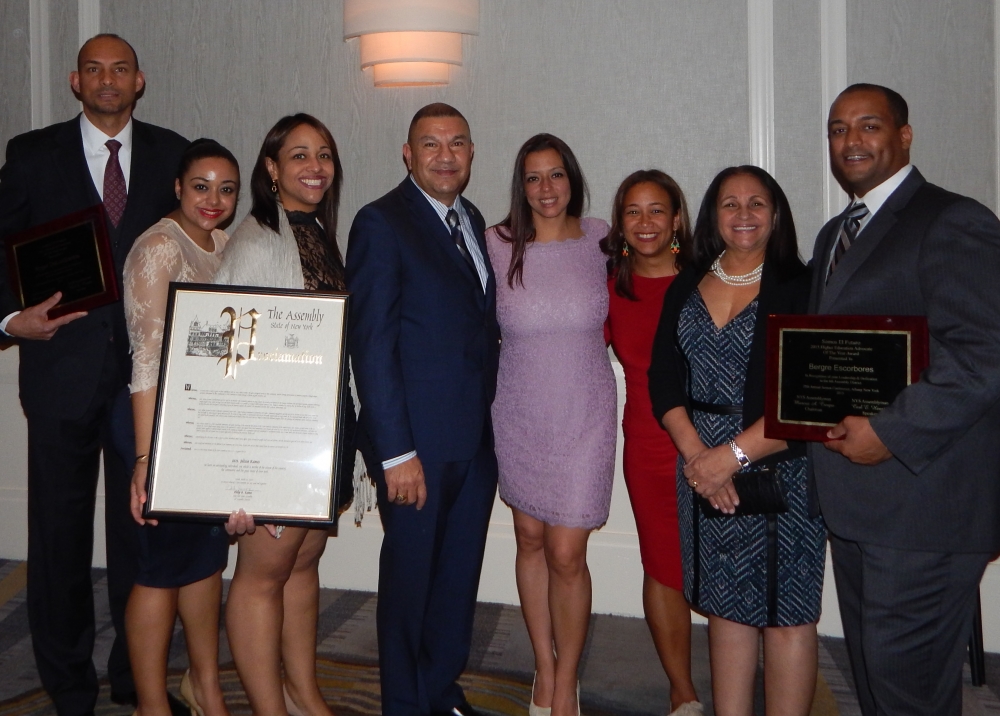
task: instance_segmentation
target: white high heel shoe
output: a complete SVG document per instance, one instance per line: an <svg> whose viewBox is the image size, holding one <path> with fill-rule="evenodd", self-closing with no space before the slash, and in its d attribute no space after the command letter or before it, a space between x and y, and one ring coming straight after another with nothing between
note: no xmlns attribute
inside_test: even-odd
<svg viewBox="0 0 1000 716"><path fill-rule="evenodd" d="M551 712L551 707L541 707L536 705L534 701L534 691L535 681L537 678L537 670L533 679L531 699L528 712L529 716L550 716Z"/></svg>
<svg viewBox="0 0 1000 716"><path fill-rule="evenodd" d="M299 708L291 698L286 687L283 682L282 687L286 710L290 716L304 716L304 712Z"/></svg>

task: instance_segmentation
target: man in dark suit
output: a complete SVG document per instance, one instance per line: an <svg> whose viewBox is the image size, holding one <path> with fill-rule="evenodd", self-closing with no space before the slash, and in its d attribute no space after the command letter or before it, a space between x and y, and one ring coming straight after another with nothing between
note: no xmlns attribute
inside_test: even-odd
<svg viewBox="0 0 1000 716"><path fill-rule="evenodd" d="M828 432L829 442L810 446L819 503L828 525L840 609L860 704L864 714L961 714L961 667L970 633L978 584L987 564L1000 547L1000 307L996 278L1000 273L1000 221L980 203L929 184L908 161L912 134L905 100L890 89L873 85L853 85L840 94L829 112L829 154L836 178L853 199L849 209L822 228L815 245L812 311L822 313L926 316L930 337L930 366L886 408L871 417L848 417Z"/></svg>
<svg viewBox="0 0 1000 716"><path fill-rule="evenodd" d="M42 682L61 715L92 713L99 688L92 659L95 625L91 572L93 525L100 452L104 454L108 589L116 637L107 665L114 699L123 702L135 700L124 632L124 610L137 570L136 528L128 511L132 466L124 464L111 445L112 407L130 378L129 347L122 302L49 320L48 311L58 302L60 294L23 311L6 284L0 294L0 329L18 339L20 350L20 395L28 426L28 611L36 662ZM130 115L145 82L132 46L116 36L100 34L83 45L69 83L83 106L83 113L72 120L14 137L7 146L6 162L0 171L0 238L103 202L119 284L124 261L135 238L176 206L173 179L187 141L173 132L134 120ZM126 399L119 421L130 422ZM0 266L0 281L6 282L6 266Z"/></svg>
<svg viewBox="0 0 1000 716"><path fill-rule="evenodd" d="M377 618L383 713L388 715L473 714L457 681L468 659L474 611L489 519L496 488L497 472L489 410L495 393L499 332L495 315L495 278L488 260L484 238L485 222L477 209L460 195L468 180L474 149L467 122L457 110L443 103L422 108L413 118L403 156L410 173L397 188L358 212L350 233L346 265L348 286L351 293L350 350L361 407L359 443L378 490L378 505L385 533L381 554Z"/></svg>

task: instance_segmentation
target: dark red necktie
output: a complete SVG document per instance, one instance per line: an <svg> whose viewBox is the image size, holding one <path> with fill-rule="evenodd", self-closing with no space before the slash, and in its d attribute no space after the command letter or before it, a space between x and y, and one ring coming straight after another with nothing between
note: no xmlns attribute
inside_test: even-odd
<svg viewBox="0 0 1000 716"><path fill-rule="evenodd" d="M113 225L117 227L124 213L127 200L127 190L124 175L119 160L118 155L121 143L113 139L106 142L110 155L105 168L103 198L106 211Z"/></svg>

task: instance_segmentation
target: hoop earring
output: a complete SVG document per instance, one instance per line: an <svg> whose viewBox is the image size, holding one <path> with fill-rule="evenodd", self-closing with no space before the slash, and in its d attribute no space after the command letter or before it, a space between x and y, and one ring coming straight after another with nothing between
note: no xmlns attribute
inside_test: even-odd
<svg viewBox="0 0 1000 716"><path fill-rule="evenodd" d="M671 253L676 254L680 253L681 248L677 235L676 230L673 234L672 240L670 246L669 246Z"/></svg>
<svg viewBox="0 0 1000 716"><path fill-rule="evenodd" d="M275 180L273 178L272 180L272 184L271 189L272 193L277 194L278 190L278 188Z"/></svg>
<svg viewBox="0 0 1000 716"><path fill-rule="evenodd" d="M627 242L623 242L623 245L621 250L621 254L623 258L628 258L629 254L629 246Z"/></svg>

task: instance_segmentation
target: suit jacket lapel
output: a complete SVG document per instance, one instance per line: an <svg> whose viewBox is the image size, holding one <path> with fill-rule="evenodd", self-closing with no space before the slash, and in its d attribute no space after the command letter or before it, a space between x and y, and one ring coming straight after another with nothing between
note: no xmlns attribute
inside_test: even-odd
<svg viewBox="0 0 1000 716"><path fill-rule="evenodd" d="M484 296L495 296L495 283L496 277L489 256L485 240L485 233L480 227L485 225L485 221L476 207L466 199L462 198L463 205L470 218L474 233L474 239L478 247L486 269L487 275L486 287L484 287L480 284L478 273L473 276L480 288L485 288L484 292Z"/></svg>
<svg viewBox="0 0 1000 716"><path fill-rule="evenodd" d="M812 265L814 272L813 284L810 296L809 311L814 312L818 311L824 296L826 287L826 276L828 268L830 253L847 209L842 214L836 217L825 225L818 235L814 249Z"/></svg>
<svg viewBox="0 0 1000 716"><path fill-rule="evenodd" d="M820 309L829 309L844 290L851 278L875 250L897 221L896 213L905 207L916 191L925 181L918 171L914 168L903 182L888 198L860 233L848 251L844 253L823 292L820 305ZM835 237L839 232L839 222L833 232ZM828 252L832 244L827 247Z"/></svg>
<svg viewBox="0 0 1000 716"><path fill-rule="evenodd" d="M78 209L93 206L101 203L101 198L94 184L84 152L82 135L80 127L80 115L65 123L57 136L56 146L54 148L56 163L53 165L61 168L57 173L63 189L60 200L62 204Z"/></svg>
<svg viewBox="0 0 1000 716"><path fill-rule="evenodd" d="M415 214L421 233L428 235L435 241L439 243L440 247L462 274L475 283L481 293L482 287L479 277L466 261L452 240L450 232L435 210L408 176L400 186L404 196L410 203ZM485 246L484 239L476 235L475 239L481 247ZM485 250L481 248L484 259L486 258Z"/></svg>

